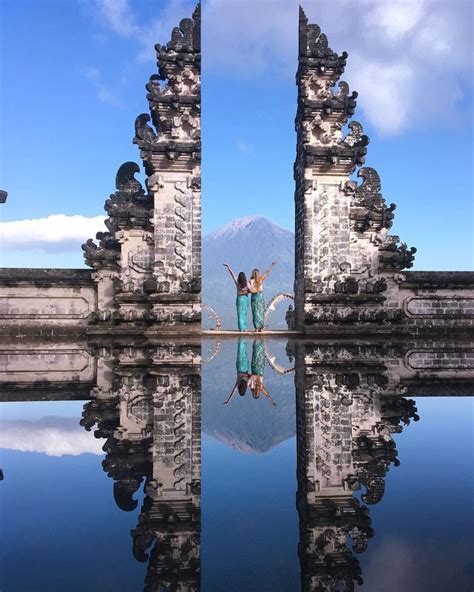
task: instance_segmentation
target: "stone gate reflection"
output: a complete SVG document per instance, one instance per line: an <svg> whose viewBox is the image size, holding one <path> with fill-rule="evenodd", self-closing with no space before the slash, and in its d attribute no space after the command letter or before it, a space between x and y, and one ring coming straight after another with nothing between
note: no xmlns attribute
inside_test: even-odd
<svg viewBox="0 0 474 592"><path fill-rule="evenodd" d="M398 466L397 452L392 434L402 432L402 426L419 419L414 401L390 392L390 380L382 357L371 356L359 346L337 348L299 345L296 355L297 439L297 463L298 481L297 504L300 521L300 536L299 553L303 591L353 591L355 583L362 584L363 579L357 555L365 550L374 534L368 506L381 502L385 489L385 476L391 465Z"/></svg>
<svg viewBox="0 0 474 592"><path fill-rule="evenodd" d="M81 425L105 440L103 469L113 481L113 496L118 507L125 511L134 511L143 497L136 527L132 530L131 550L136 560L148 563L144 590L196 591L200 589L201 477L201 373L203 360L219 358L220 343L180 340L111 342L97 337L88 341L4 341L0 347L0 359L5 370L0 376L0 401L14 401L91 399L85 404ZM387 470L399 463L393 435L418 418L415 405L407 396L473 395L474 351L471 340L436 342L423 340L338 342L323 338L289 342L286 347L287 359L281 359L282 343L265 340L265 381L273 375L276 380L294 370L296 405L297 470L297 506L300 524L299 556L303 591L351 591L363 579L357 555L369 547L377 525L372 525L369 507L383 501ZM238 341L232 339L233 359L238 349ZM268 412L276 407L255 404ZM218 398L219 410L226 408ZM233 404L232 411L243 406Z"/></svg>
<svg viewBox="0 0 474 592"><path fill-rule="evenodd" d="M383 500L387 470L399 464L393 435L418 418L414 401L406 398L407 394L467 394L472 386L472 348L439 343L438 349L425 343L389 344L338 344L297 341L286 346L290 362L267 355L275 371L295 364L297 463L297 506L300 523L299 557L301 566L302 591L352 591L363 579L357 555L365 550L374 534L369 507ZM81 424L100 438L105 438L103 469L113 481L113 494L116 504L124 511L136 510L141 493L143 500L137 525L131 532L131 549L136 560L148 563L144 590L200 590L201 469L201 344L176 341L158 344L96 345L89 351L97 368L90 401L85 405Z"/></svg>
<svg viewBox="0 0 474 592"><path fill-rule="evenodd" d="M190 592L200 590L200 507L201 431L200 345L171 344L145 348L133 346L101 350L99 366L102 370L93 393L93 399L85 405L81 424L88 430L95 428L96 437L105 439L103 469L114 482L113 491L115 502L124 512L133 510L139 505L134 496L143 488L143 500L136 528L131 533L133 554L136 560L148 563L144 591L164 590Z"/></svg>

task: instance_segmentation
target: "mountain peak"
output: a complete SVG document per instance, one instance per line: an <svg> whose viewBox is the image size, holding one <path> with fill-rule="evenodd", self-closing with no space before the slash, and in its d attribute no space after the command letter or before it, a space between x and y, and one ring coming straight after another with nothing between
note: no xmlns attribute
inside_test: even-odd
<svg viewBox="0 0 474 592"><path fill-rule="evenodd" d="M294 280L294 234L262 216L249 216L234 220L204 238L202 245L203 301L210 305L220 316L224 327L235 327L235 309L233 305L235 298L235 286L222 264L226 261L236 273L243 271L249 275L253 268L267 269L272 261L279 262L266 282L265 291L268 302L277 292L292 292ZM278 327L286 327L283 306L278 309L272 318L272 323L276 323Z"/></svg>
<svg viewBox="0 0 474 592"><path fill-rule="evenodd" d="M209 240L213 240L226 237L226 239L243 231L255 230L260 231L269 230L276 234L291 235L292 233L264 217L257 215L252 216L248 216L232 220L220 228L204 237Z"/></svg>

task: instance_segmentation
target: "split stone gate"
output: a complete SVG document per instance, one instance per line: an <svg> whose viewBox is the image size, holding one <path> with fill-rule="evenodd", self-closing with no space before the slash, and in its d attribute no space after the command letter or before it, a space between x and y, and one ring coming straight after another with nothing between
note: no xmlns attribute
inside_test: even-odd
<svg viewBox="0 0 474 592"><path fill-rule="evenodd" d="M191 18L182 20L166 45L157 45L158 73L153 74L146 86L150 112L136 118L134 143L138 145L146 176L145 188L134 176L141 168L131 161L120 166L116 176L116 191L105 201L106 230L82 245L89 270L0 269L0 325L3 333L63 333L74 329L92 334L196 334L201 332L201 41L201 10L199 4ZM297 148L295 167L296 264L294 312L288 316L291 327L302 333L380 332L469 331L474 321L474 272L409 272L416 251L388 233L393 221L395 204L385 204L377 171L364 165L369 141L360 123L350 119L355 112L357 95L340 78L346 65L347 53L338 54L329 48L327 39L316 24L310 24L301 8L299 18L298 103L296 120ZM361 182L349 178L356 170Z"/></svg>

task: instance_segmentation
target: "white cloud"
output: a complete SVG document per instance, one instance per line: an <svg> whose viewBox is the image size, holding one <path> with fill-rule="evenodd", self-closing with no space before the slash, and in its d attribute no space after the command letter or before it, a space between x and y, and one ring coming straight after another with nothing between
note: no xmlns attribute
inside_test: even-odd
<svg viewBox="0 0 474 592"><path fill-rule="evenodd" d="M448 124L462 113L459 105L466 96L472 81L472 3L468 0L361 0L355 3L344 0L308 0L303 3L311 22L317 22L328 36L331 48L339 52L347 50L350 55L345 77L359 93L359 111L356 117L363 122L368 120L381 134L396 134L415 126L441 118ZM297 57L297 24L299 0L208 0L203 7L203 68L232 78L239 77L250 81L266 75L293 83ZM96 0L96 7L107 25L114 33L135 39L140 46L139 59L154 58L153 45L157 42L164 43L169 39L172 28L184 17L190 16L195 3L188 0L168 0L158 18L139 23L139 3L125 0Z"/></svg>
<svg viewBox="0 0 474 592"><path fill-rule="evenodd" d="M134 15L130 7L128 0L97 0L95 4L101 15L116 34L123 36L132 36L140 33L140 27L136 24Z"/></svg>
<svg viewBox="0 0 474 592"><path fill-rule="evenodd" d="M135 7L137 3L126 0L94 0L93 4L100 18L100 22L108 27L114 33L122 37L134 38L141 48L137 55L138 61L155 61L156 59L154 47L156 43L167 43L173 28L178 25L181 19L188 17L192 14L195 4L190 0L170 0L162 5L159 18L149 18L142 23L138 23Z"/></svg>
<svg viewBox="0 0 474 592"><path fill-rule="evenodd" d="M367 24L380 30L383 35L387 35L390 40L399 40L411 31L418 25L426 10L426 3L421 0L397 0L389 2L381 2L374 5L373 10L367 15Z"/></svg>
<svg viewBox="0 0 474 592"><path fill-rule="evenodd" d="M89 80L95 89L97 93L99 100L104 103L116 107L120 107L122 104L119 98L104 84L102 79L102 75L99 69L94 67L89 67L84 70L83 74L87 80Z"/></svg>
<svg viewBox="0 0 474 592"><path fill-rule="evenodd" d="M81 426L76 418L56 417L45 417L35 421L21 420L0 420L0 448L28 452L37 452L56 457L67 455L77 456L86 453L98 455L104 454L102 450L103 440L95 438L92 432L88 432Z"/></svg>
<svg viewBox="0 0 474 592"><path fill-rule="evenodd" d="M393 2L366 0L355 2L321 0L317 2L303 2L310 21L318 23L327 35L331 46L336 52L349 51L349 57L344 77L359 94L359 108L354 117L362 122L369 121L381 134L395 134L429 122L443 120L448 124L462 113L459 106L472 83L472 3L461 0L397 0ZM253 78L265 75L285 77L291 85L297 62L297 0L256 1L251 3L238 0L209 0L204 9L203 62L209 68L225 71L227 75Z"/></svg>
<svg viewBox="0 0 474 592"><path fill-rule="evenodd" d="M77 250L88 238L94 238L98 231L105 231L104 216L87 217L80 215L72 215L56 214L43 218L22 220L6 222L0 222L0 243L2 250L20 250L39 249L52 252Z"/></svg>
<svg viewBox="0 0 474 592"><path fill-rule="evenodd" d="M171 0L162 11L159 18L152 19L143 26L140 33L139 41L142 47L138 57L139 61L145 62L150 61L156 64L156 53L154 47L156 43L166 44L170 38L172 29L177 26L182 19L191 16L194 9L195 4L189 0Z"/></svg>
<svg viewBox="0 0 474 592"><path fill-rule="evenodd" d="M352 78L353 85L364 99L363 106L373 125L382 133L389 134L405 128L409 125L411 117L415 115L412 103L407 98L407 90L413 83L414 73L410 65L402 62L389 64L385 64L381 62L370 62L358 57L354 62L356 66Z"/></svg>

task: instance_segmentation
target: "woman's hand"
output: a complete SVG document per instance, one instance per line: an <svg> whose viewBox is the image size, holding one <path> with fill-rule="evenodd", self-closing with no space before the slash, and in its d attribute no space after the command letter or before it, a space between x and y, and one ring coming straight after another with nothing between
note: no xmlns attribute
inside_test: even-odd
<svg viewBox="0 0 474 592"><path fill-rule="evenodd" d="M261 275L261 279L262 283L266 279L273 268L277 263L277 261L272 261L271 265L269 267L263 275L262 277Z"/></svg>

